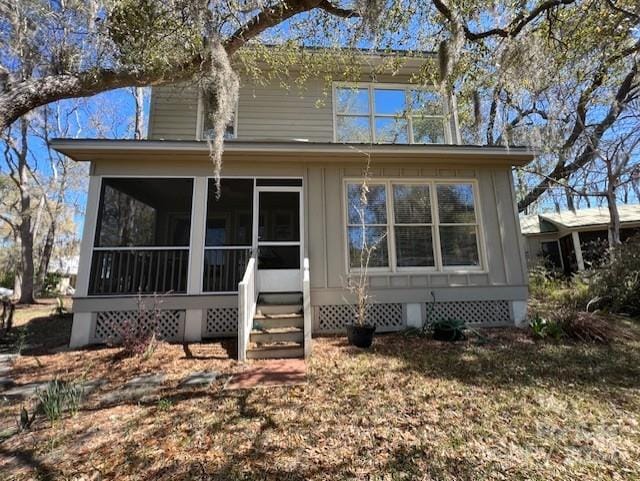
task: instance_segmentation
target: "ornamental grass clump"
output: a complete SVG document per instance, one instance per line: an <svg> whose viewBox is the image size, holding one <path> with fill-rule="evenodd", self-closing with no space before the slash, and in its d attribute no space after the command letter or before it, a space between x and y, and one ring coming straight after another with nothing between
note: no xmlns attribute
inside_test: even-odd
<svg viewBox="0 0 640 481"><path fill-rule="evenodd" d="M41 412L52 423L60 419L65 411L73 415L78 411L84 395L84 390L81 384L71 381L64 381L56 379L49 382L42 391L36 390L36 397L38 401L38 412Z"/></svg>

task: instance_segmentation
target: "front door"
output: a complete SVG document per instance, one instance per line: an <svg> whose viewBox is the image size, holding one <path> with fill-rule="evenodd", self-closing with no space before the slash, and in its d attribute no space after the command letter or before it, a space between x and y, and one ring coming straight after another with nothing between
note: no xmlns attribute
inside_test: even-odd
<svg viewBox="0 0 640 481"><path fill-rule="evenodd" d="M255 210L257 217L253 224L257 226L258 274L258 287L261 292L290 292L302 290L302 275L301 270L303 250L302 241L303 224L302 219L302 187L257 187L257 200L258 206Z"/></svg>

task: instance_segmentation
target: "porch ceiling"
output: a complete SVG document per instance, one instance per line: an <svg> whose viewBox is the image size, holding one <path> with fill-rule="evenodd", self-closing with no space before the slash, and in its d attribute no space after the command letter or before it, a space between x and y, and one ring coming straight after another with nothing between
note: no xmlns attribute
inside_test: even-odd
<svg viewBox="0 0 640 481"><path fill-rule="evenodd" d="M534 158L535 152L525 147L505 147L433 144L429 145L386 145L322 143L299 141L243 140L230 140L225 142L224 160L246 160L255 161L255 154L262 154L260 159L297 162L342 162L351 160L358 161L365 155L390 162L407 162L442 161L465 164L513 165L524 166ZM51 143L56 150L77 161L128 161L148 157L159 160L183 159L208 161L209 150L205 141L155 140L68 139L55 139Z"/></svg>

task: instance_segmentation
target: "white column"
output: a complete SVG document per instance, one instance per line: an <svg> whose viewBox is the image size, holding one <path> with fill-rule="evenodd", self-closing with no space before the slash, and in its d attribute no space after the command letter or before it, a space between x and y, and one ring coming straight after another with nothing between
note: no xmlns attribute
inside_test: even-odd
<svg viewBox="0 0 640 481"><path fill-rule="evenodd" d="M512 318L516 327L527 327L527 301L512 301L511 304Z"/></svg>
<svg viewBox="0 0 640 481"><path fill-rule="evenodd" d="M585 266L580 243L579 234L577 231L571 233L572 237L574 248L578 269L580 271L585 271Z"/></svg>
<svg viewBox="0 0 640 481"><path fill-rule="evenodd" d="M189 275L187 285L187 294L192 295L197 295L202 293L202 275L203 271L206 213L207 189L207 179L204 177L196 177L194 180L194 192L193 196L189 262ZM202 323L204 318L202 309L187 309L185 315L185 327L184 338L185 342L199 342L202 337Z"/></svg>
<svg viewBox="0 0 640 481"><path fill-rule="evenodd" d="M88 312L81 312L79 313L74 313L73 319L72 329L69 346L72 348L77 348L89 345L91 336L92 320L92 313Z"/></svg>
<svg viewBox="0 0 640 481"><path fill-rule="evenodd" d="M422 313L422 304L414 303L407 303L406 306L407 323L407 327L412 327L417 329L422 328L423 324Z"/></svg>
<svg viewBox="0 0 640 481"><path fill-rule="evenodd" d="M202 294L202 276L204 256L205 229L206 215L207 180L205 177L196 177L195 180L191 227L189 265L189 276L187 284L187 294Z"/></svg>
<svg viewBox="0 0 640 481"><path fill-rule="evenodd" d="M89 181L89 185L85 210L85 215L82 239L80 246L80 254L76 286L75 297L87 297L88 291L92 253L96 229L97 218L99 207L99 202L101 183L101 177L90 176Z"/></svg>
<svg viewBox="0 0 640 481"><path fill-rule="evenodd" d="M89 181L82 238L80 245L80 253L76 286L74 297L86 297L88 294L92 255L94 243L99 206L101 183L101 178L96 176L90 175ZM91 337L92 321L92 312L74 312L73 319L71 336L69 344L71 348L77 348L88 345Z"/></svg>

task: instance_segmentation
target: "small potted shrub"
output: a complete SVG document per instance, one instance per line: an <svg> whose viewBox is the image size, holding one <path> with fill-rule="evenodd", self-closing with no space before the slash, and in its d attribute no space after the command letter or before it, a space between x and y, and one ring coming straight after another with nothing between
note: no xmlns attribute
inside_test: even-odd
<svg viewBox="0 0 640 481"><path fill-rule="evenodd" d="M431 325L433 339L441 341L452 342L466 339L465 331L466 327L464 321L457 319L448 319L444 320L440 320L434 321Z"/></svg>

